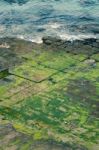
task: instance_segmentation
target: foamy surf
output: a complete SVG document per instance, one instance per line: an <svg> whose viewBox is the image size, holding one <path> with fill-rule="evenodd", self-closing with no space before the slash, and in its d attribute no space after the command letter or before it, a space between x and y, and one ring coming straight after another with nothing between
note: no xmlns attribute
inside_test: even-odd
<svg viewBox="0 0 99 150"><path fill-rule="evenodd" d="M11 46L6 43L2 44L0 44L0 48L11 48L9 47Z"/></svg>
<svg viewBox="0 0 99 150"><path fill-rule="evenodd" d="M0 37L6 37L4 36L11 37L16 37L19 35L23 35L25 36L20 38L25 39L32 39L31 41L38 43L40 43L43 41L39 38L46 36L52 36L54 37L58 35L60 38L69 40L82 39L86 38L91 35L88 34L94 34L99 37L99 27L98 29L99 21L99 0L94 0L94 3L89 3L89 1L87 0L79 1L81 0L57 0L59 1L51 0L38 0L40 1L34 0L12 0L14 1L8 0L1 0L0 3ZM89 36L85 36L81 34L85 34ZM35 40L35 36L37 37Z"/></svg>
<svg viewBox="0 0 99 150"><path fill-rule="evenodd" d="M54 36L56 39L60 39L64 41L72 41L70 42L77 40L84 41L82 40L92 39L90 38L94 39L98 39L98 37L94 35L91 34L87 35L83 34L75 35L71 34L73 35L67 34L60 34L59 36L59 34L56 36ZM19 39L20 39L28 41L39 44L42 44L43 43L43 39L42 41L43 37L46 37L46 35L45 35L41 37L26 37L22 35L16 37ZM54 37L53 36L49 36L52 37Z"/></svg>
<svg viewBox="0 0 99 150"><path fill-rule="evenodd" d="M43 43L42 38L40 37L31 37L33 38L29 37L26 37L22 35L16 37L19 39L20 39L28 41L39 44Z"/></svg>
<svg viewBox="0 0 99 150"><path fill-rule="evenodd" d="M63 40L71 41L78 40L83 40L92 38L96 39L97 37L94 35L90 35L92 34L86 35L82 34L76 35L64 34L60 34L62 35L57 35Z"/></svg>
<svg viewBox="0 0 99 150"><path fill-rule="evenodd" d="M54 23L48 23L48 24L44 26L47 30L49 28L56 29L60 28L62 25L56 22Z"/></svg>
<svg viewBox="0 0 99 150"><path fill-rule="evenodd" d="M33 39L30 39L28 40L34 43L41 44L43 43L42 38L37 38Z"/></svg>

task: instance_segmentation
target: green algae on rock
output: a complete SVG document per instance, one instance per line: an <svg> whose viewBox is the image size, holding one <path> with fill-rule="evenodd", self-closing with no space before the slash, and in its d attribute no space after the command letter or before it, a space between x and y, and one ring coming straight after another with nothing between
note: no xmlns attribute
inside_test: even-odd
<svg viewBox="0 0 99 150"><path fill-rule="evenodd" d="M13 56L16 58L11 59L7 66L8 70L6 75L1 73L0 84L0 115L2 116L0 122L4 122L7 121L6 125L0 125L3 130L2 133L0 130L0 142L4 144L4 139L8 139L5 143L1 148L5 150L9 144L9 148L16 149L18 148L23 150L28 149L44 150L48 149L53 150L53 149L66 150L88 150L93 150L97 148L99 144L98 139L98 132L99 134L98 126L99 122L98 118L99 114L98 110L99 102L99 67L98 56L99 48L90 45L90 40L84 43L86 41L76 41L76 43L70 43L60 40L53 39L49 38L50 42L48 41L42 44L38 45L37 44L21 40L13 39L4 39L0 41L6 41L10 47L6 49L1 49L2 53L0 57L4 60L0 66L1 68L5 68L10 54L14 53L10 58ZM3 54L7 51L6 56ZM24 144L25 141L28 144ZM28 53L25 52L28 50Z"/></svg>

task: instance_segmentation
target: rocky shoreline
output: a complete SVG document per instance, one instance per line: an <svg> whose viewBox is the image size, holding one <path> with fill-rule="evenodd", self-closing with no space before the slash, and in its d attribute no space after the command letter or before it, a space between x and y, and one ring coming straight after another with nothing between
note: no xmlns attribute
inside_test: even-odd
<svg viewBox="0 0 99 150"><path fill-rule="evenodd" d="M9 149L13 148L16 150L19 148L29 150L36 148L36 150L80 150L93 150L98 148L98 118L99 114L98 110L99 102L98 103L99 97L99 40L93 38L82 40L68 41L62 40L58 38L48 37L42 37L43 42L42 44L38 44L28 41L18 39L14 38L6 38L0 39L0 107L0 128L3 130L0 130L0 138L1 146L2 150L4 150L8 147ZM27 144L23 143L27 142Z"/></svg>
<svg viewBox="0 0 99 150"><path fill-rule="evenodd" d="M22 40L23 39L11 38L0 38L0 54L1 52L0 66L2 69L2 66L6 66L6 69L8 65L9 67L12 61L12 65L14 65L18 63L20 63L22 58L17 57L17 55L27 52L30 53L32 49L45 49L59 51L64 51L68 53L74 54L75 55L79 54L83 54L87 55L88 59L90 59L92 55L97 54L99 53L99 39L91 38L86 39L82 40L78 40L70 41L63 40L57 37L53 37L47 36L49 37L43 37L42 39L43 43L41 44L37 44L30 41ZM10 59L9 63L7 63L9 59ZM4 60L1 59L5 58L4 59Z"/></svg>
<svg viewBox="0 0 99 150"><path fill-rule="evenodd" d="M43 40L43 43L47 46L51 46L53 49L53 47L57 49L67 50L66 51L68 52L78 54L76 53L81 53L90 55L95 53L99 53L99 39L94 38L90 38L79 40L68 41L57 38L49 37L45 37L41 40Z"/></svg>

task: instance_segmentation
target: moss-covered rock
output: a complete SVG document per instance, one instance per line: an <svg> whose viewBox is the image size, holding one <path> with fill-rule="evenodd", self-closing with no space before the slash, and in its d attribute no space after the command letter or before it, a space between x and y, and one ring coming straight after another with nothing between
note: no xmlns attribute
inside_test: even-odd
<svg viewBox="0 0 99 150"><path fill-rule="evenodd" d="M1 42L5 41L10 45L10 49L4 49L4 53L2 50L2 62L2 69L6 66L5 64L8 60L10 54L14 54L9 58L16 57L12 59L8 65L9 72L4 76L0 79L0 115L2 116L0 121L3 125L3 132L0 131L0 140L3 145L2 149L4 150L7 147L14 149L19 148L23 150L31 149L41 150L52 149L62 150L67 149L78 150L94 150L98 145L98 120L99 112L98 114L99 96L99 71L98 52L98 48L91 45L97 43L94 39L83 41L76 41L72 43L53 38L47 39L43 38L44 43L39 45L33 43L15 39L2 39ZM13 124L10 127L4 126L3 122ZM4 146L4 139L8 139L7 140ZM45 41L50 40L51 42ZM9 135L11 137L9 140ZM22 144L25 142L26 144Z"/></svg>

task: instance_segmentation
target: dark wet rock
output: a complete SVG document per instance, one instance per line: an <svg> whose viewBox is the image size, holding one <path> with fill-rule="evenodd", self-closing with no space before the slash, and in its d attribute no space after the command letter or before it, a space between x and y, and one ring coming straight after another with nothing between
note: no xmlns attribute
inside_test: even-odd
<svg viewBox="0 0 99 150"><path fill-rule="evenodd" d="M1 70L0 71L0 79L5 77L8 76L9 72L8 69L3 69Z"/></svg>
<svg viewBox="0 0 99 150"><path fill-rule="evenodd" d="M84 45L93 45L91 44L96 43L96 39L94 38L87 38L89 39L84 39L83 42Z"/></svg>
<svg viewBox="0 0 99 150"><path fill-rule="evenodd" d="M52 46L53 48L53 46L57 48L60 48L61 45L61 48L66 48L67 46L71 46L72 44L72 42L70 41L66 41L61 39L57 37L56 39L56 37L52 37L48 36L49 37L44 37L42 38L43 42L43 44L47 45L48 46Z"/></svg>
<svg viewBox="0 0 99 150"><path fill-rule="evenodd" d="M99 39L97 39L96 42L99 43Z"/></svg>
<svg viewBox="0 0 99 150"><path fill-rule="evenodd" d="M43 37L42 39L44 44L49 45L58 43L58 45L63 44L66 46L70 45L74 45L72 46L80 44L87 45L93 45L91 44L96 43L99 42L96 38L87 38L83 40L77 40L71 41L67 40L69 41L63 40L61 40L61 39L57 37L58 38L54 37L46 36L48 37ZM64 42L63 43L63 41L64 41ZM99 44L99 43L98 43L98 44Z"/></svg>
<svg viewBox="0 0 99 150"><path fill-rule="evenodd" d="M45 37L42 38L43 42L44 45L50 47L50 49L52 49L61 50L59 49L64 50L70 53L76 54L81 53L89 55L91 55L95 53L98 53L99 51L99 41L95 38L90 38L81 40L77 40L71 41L63 40L57 37L57 39L55 36L55 38L49 36Z"/></svg>
<svg viewBox="0 0 99 150"><path fill-rule="evenodd" d="M99 41L96 40L98 39L91 38L89 39L84 40L84 44L87 45L91 45L93 47L99 48Z"/></svg>
<svg viewBox="0 0 99 150"><path fill-rule="evenodd" d="M61 44L62 40L61 39L48 36L49 37L43 37L42 39L44 44L48 45L55 44L59 44L57 45Z"/></svg>

